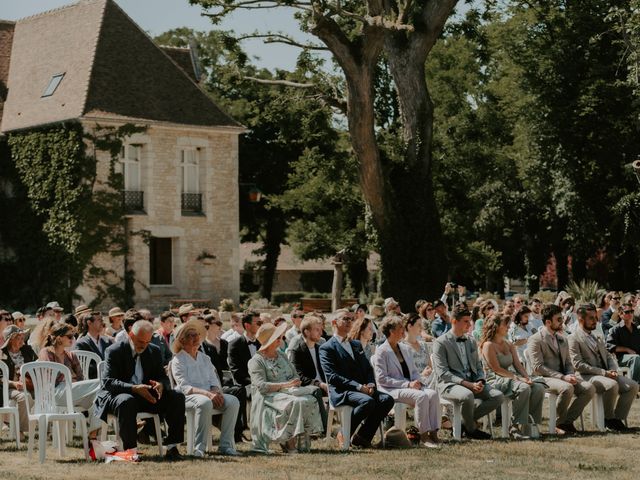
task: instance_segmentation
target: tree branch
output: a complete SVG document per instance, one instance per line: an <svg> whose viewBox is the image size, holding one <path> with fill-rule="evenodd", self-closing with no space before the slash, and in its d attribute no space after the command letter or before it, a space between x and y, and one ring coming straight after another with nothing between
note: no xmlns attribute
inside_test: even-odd
<svg viewBox="0 0 640 480"><path fill-rule="evenodd" d="M243 79L252 81L257 83L271 85L278 85L291 87L308 89L309 88L315 88L318 86L313 83L300 83L287 80L279 79L263 79L255 77L249 76L244 76Z"/></svg>
<svg viewBox="0 0 640 480"><path fill-rule="evenodd" d="M308 44L301 43L286 35L273 33L261 34L255 33L236 37L236 40L255 39L266 39L263 43L280 43L297 47L309 50L324 51L328 51L329 49L320 45Z"/></svg>

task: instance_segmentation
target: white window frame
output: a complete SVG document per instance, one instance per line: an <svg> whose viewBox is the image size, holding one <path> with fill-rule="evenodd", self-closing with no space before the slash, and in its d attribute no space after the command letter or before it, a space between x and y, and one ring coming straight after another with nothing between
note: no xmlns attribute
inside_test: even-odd
<svg viewBox="0 0 640 480"><path fill-rule="evenodd" d="M123 186L125 191L142 191L141 165L143 144L127 144L123 146L121 164L122 162ZM130 175L127 173L132 169L134 169L137 179L137 185L131 185L130 180Z"/></svg>
<svg viewBox="0 0 640 480"><path fill-rule="evenodd" d="M181 180L181 193L190 193L197 194L201 193L200 188L200 155L201 149L196 147L180 147L180 154ZM195 192L190 186L188 174L190 170L192 175L196 175L193 182L195 185ZM193 153L193 162L189 162L187 158L187 153Z"/></svg>

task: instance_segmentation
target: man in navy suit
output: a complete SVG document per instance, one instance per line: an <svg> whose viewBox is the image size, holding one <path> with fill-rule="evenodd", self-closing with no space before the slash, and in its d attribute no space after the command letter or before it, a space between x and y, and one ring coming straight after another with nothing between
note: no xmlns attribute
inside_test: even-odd
<svg viewBox="0 0 640 480"><path fill-rule="evenodd" d="M99 355L103 361L105 358L105 353L107 349L113 342L112 338L102 334L104 327L104 322L100 312L91 312L81 315L78 319L81 330L84 334L76 343L74 348L78 350L93 352ZM95 362L91 362L89 368L89 378L94 379L98 377Z"/></svg>
<svg viewBox="0 0 640 480"><path fill-rule="evenodd" d="M185 417L185 398L183 394L171 389L169 380L163 367L160 349L156 345L150 344L153 333L153 325L145 320L138 320L129 331L129 340L116 343L106 350L106 363L102 389L95 399L95 414L105 422L109 413L117 417L120 435L124 450L137 447L137 432L136 417L139 412L145 412L162 414L168 425L168 435L165 441L167 448L167 458L171 460L182 458L176 446L183 442Z"/></svg>
<svg viewBox="0 0 640 480"><path fill-rule="evenodd" d="M320 347L320 361L328 384L331 403L336 407L348 405L353 407L351 425L353 434L351 442L354 446L369 447L373 437L380 423L394 406L394 400L390 395L377 391L375 384L374 371L365 354L359 341L346 339L351 328L351 324L354 319L354 314L348 310L342 309L337 311L332 323L334 327L334 336Z"/></svg>

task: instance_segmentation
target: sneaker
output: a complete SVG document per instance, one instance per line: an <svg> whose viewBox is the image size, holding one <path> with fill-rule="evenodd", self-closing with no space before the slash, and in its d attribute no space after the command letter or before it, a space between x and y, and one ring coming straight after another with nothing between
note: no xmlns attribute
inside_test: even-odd
<svg viewBox="0 0 640 480"><path fill-rule="evenodd" d="M197 449L196 448L193 452L193 456L197 458L204 458L205 456L205 452L201 450Z"/></svg>
<svg viewBox="0 0 640 480"><path fill-rule="evenodd" d="M526 440L530 439L530 437L521 432L520 428L513 426L515 427L511 427L510 432L510 437L515 440Z"/></svg>
<svg viewBox="0 0 640 480"><path fill-rule="evenodd" d="M429 439L425 440L424 440L419 444L423 447L427 448L436 449L441 448L441 445L438 443L436 443Z"/></svg>
<svg viewBox="0 0 640 480"><path fill-rule="evenodd" d="M490 434L483 431L477 428L473 431L472 432L468 432L464 426L462 428L462 432L464 436L471 439L484 440L490 439L492 438Z"/></svg>
<svg viewBox="0 0 640 480"><path fill-rule="evenodd" d="M558 424L557 427L561 430L562 430L567 434L574 434L578 433L578 432L573 423L574 422L566 422L568 423Z"/></svg>

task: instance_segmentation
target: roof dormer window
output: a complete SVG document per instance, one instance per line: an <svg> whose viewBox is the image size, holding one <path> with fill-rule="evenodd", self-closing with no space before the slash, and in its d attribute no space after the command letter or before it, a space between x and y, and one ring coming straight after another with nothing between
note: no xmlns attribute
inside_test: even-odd
<svg viewBox="0 0 640 480"><path fill-rule="evenodd" d="M52 76L49 83L46 88L41 97L47 97L52 96L61 82L66 72L65 73L57 74Z"/></svg>

